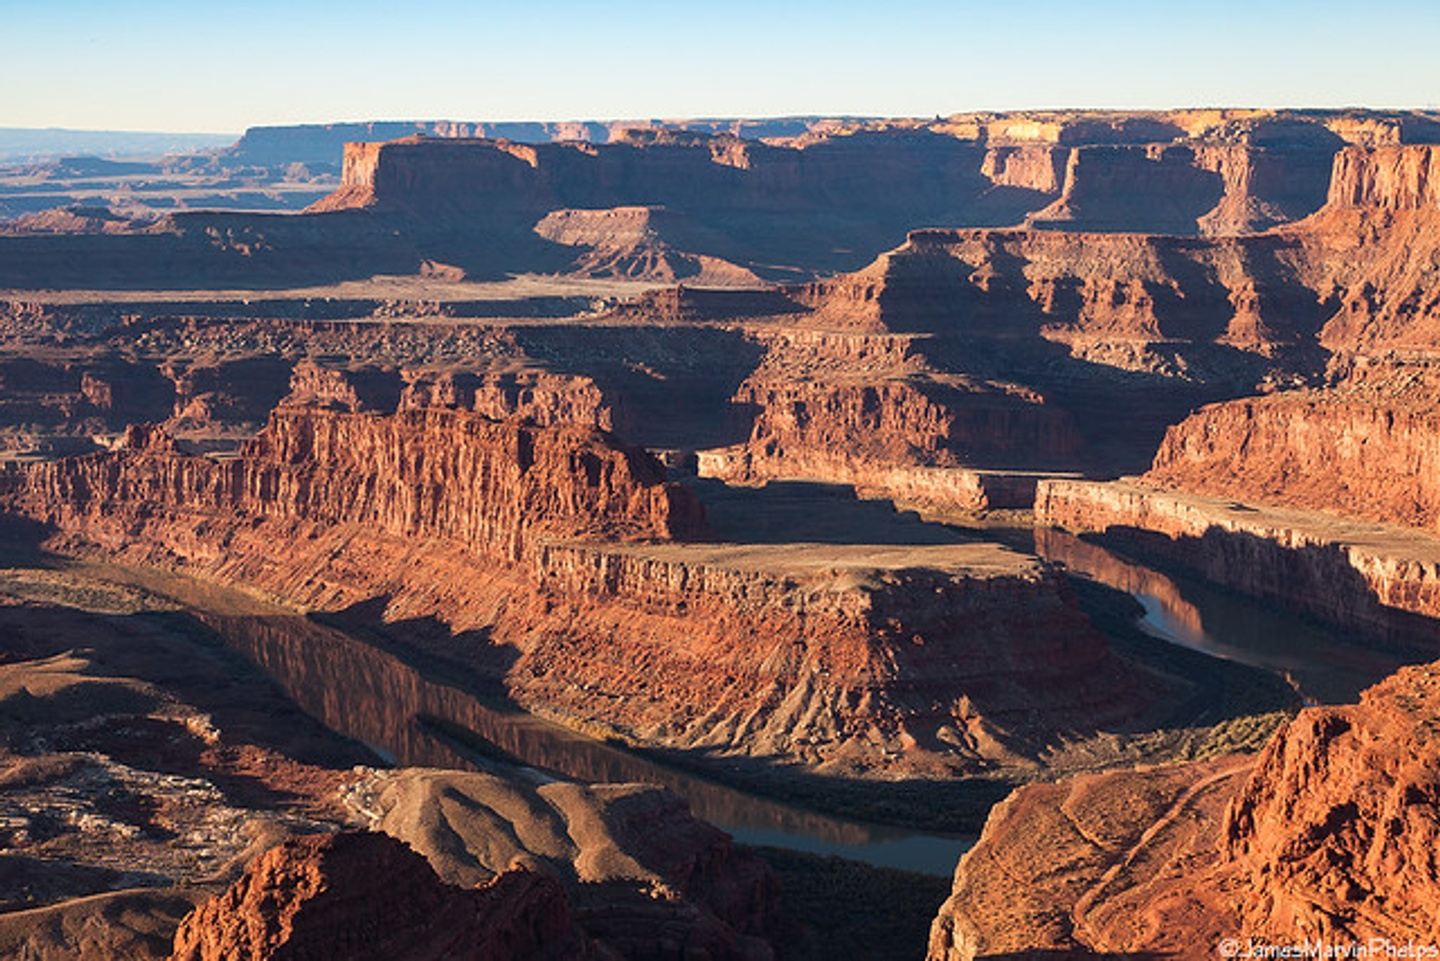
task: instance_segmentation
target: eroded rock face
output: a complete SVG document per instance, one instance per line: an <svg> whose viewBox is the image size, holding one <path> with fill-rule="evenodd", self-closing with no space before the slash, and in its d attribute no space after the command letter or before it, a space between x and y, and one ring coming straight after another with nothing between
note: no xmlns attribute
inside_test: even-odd
<svg viewBox="0 0 1440 961"><path fill-rule="evenodd" d="M1083 738L1102 725L1127 723L1152 700L1135 673L1115 658L1054 575L1032 558L986 544L885 547L680 544L672 541L704 531L693 495L667 481L653 460L573 425L537 429L447 410L408 411L391 417L283 408L236 459L181 455L162 433L135 428L114 453L13 468L6 476L11 506L56 524L66 545L239 583L312 609L336 611L380 597L386 619L437 617L456 630L477 630L487 641L440 651L472 662L530 710L647 744L791 762L857 777L1033 770L1058 730Z"/></svg>
<svg viewBox="0 0 1440 961"><path fill-rule="evenodd" d="M1436 618L1440 611L1440 542L1434 535L1405 528L1348 520L1326 513L1252 505L1223 498L1161 488L1134 478L1111 482L1043 480L1037 485L1036 516L1040 523L1080 533L1098 533L1196 571L1212 581L1355 630L1372 638L1404 648L1433 649L1440 639Z"/></svg>
<svg viewBox="0 0 1440 961"><path fill-rule="evenodd" d="M1302 218L1318 209L1325 200L1332 154L1338 141L1319 131L1307 140L1303 134L1290 143L1266 147L1249 142L1076 147L1069 152L1061 194L1051 205L1029 216L1027 224L1043 228L1183 234L1231 235L1254 232Z"/></svg>
<svg viewBox="0 0 1440 961"><path fill-rule="evenodd" d="M919 230L861 271L792 289L792 296L811 310L798 323L879 337L907 335L935 367L1022 382L1069 415L1106 471L1133 473L1149 460L1166 429L1197 407L1225 399L1326 381L1327 358L1331 374L1361 363L1399 368L1440 351L1440 312L1436 280L1440 273L1440 210L1428 185L1436 151L1427 145L1345 148L1334 161L1327 203L1309 217L1260 233L1198 238L1157 234L1095 233L1013 229ZM1407 422L1424 412L1425 393L1414 398L1356 397ZM1280 411L1288 401L1243 401L1232 415L1212 413L1195 428L1227 415L1236 426L1253 410ZM1384 423L1376 423L1376 444L1392 446L1397 465L1409 457ZM1120 435L1145 439L1118 457L1104 456ZM1139 165L1164 165L1138 148L1126 147ZM1322 417L1336 414L1339 403L1324 406ZM1342 428L1354 438L1359 424Z"/></svg>
<svg viewBox="0 0 1440 961"><path fill-rule="evenodd" d="M703 532L703 512L681 487L665 482L662 468L641 451L615 445L596 432L577 426L538 429L450 410L407 411L388 417L283 407L235 460L180 456L167 436L153 429L131 428L117 453L36 465L26 470L24 499L35 516L81 515L140 509L145 504L167 505L181 512L242 511L253 516L367 525L397 536L441 536L479 553L518 561L533 537L606 537L612 539L666 539Z"/></svg>
<svg viewBox="0 0 1440 961"><path fill-rule="evenodd" d="M1328 204L1333 207L1355 207L1388 210L1412 210L1440 208L1440 148L1426 145L1384 146L1368 150L1352 147L1337 153L1328 194Z"/></svg>
<svg viewBox="0 0 1440 961"><path fill-rule="evenodd" d="M1358 706L1304 709L1256 758L1233 756L1204 762L1090 776L1023 788L994 809L981 840L959 863L953 893L934 923L929 957L935 961L1037 952L1157 954L1188 958L1213 957L1222 938L1278 945L1314 940L1341 945L1378 938L1397 944L1433 944L1440 935L1440 874L1434 857L1440 814L1435 717L1440 706L1440 664L1404 669L1364 693Z"/></svg>
<svg viewBox="0 0 1440 961"><path fill-rule="evenodd" d="M589 277L619 277L711 285L760 286L760 279L750 271L712 254L689 252L694 249L725 250L726 241L658 207L619 207L603 210L563 209L549 212L535 225L535 232L546 239L580 250L569 270Z"/></svg>
<svg viewBox="0 0 1440 961"><path fill-rule="evenodd" d="M1375 937L1433 943L1440 934L1440 869L1434 852L1440 847L1440 729L1440 664L1406 668L1362 694L1359 705L1303 712L1260 754L1243 789L1231 801L1225 815L1224 840L1227 862L1237 867L1252 893L1238 905L1244 928L1267 934L1362 940Z"/></svg>
<svg viewBox="0 0 1440 961"><path fill-rule="evenodd" d="M400 842L382 834L348 832L289 839L257 858L234 884L187 916L176 931L172 961L253 961L289 958L377 959L415 961L447 958L489 961L604 957L575 927L564 892L557 880L521 868L503 872L477 888L463 889L442 883L424 859Z"/></svg>
<svg viewBox="0 0 1440 961"><path fill-rule="evenodd" d="M804 381L767 380L763 375L752 378L737 397L737 402L756 406L758 412L747 447L752 476L824 477L844 471L839 465L849 461L858 476L866 463L946 467L965 466L1010 467L1073 462L1078 447L1077 436L1064 414L1046 406L1040 396L1017 388L945 378L884 381L880 383ZM829 471L819 466L827 457L838 465Z"/></svg>
<svg viewBox="0 0 1440 961"><path fill-rule="evenodd" d="M1431 231L1438 210L1429 172L1438 151L1425 145L1345 149L1334 160L1327 203L1310 217L1269 233L1203 241L1155 235L1068 235L1026 230L914 230L906 243L859 272L809 287L802 296L825 322L861 329L965 334L972 337L1031 332L1078 348L1113 341L1168 341L1223 345L1268 356L1313 339L1336 351L1435 344L1433 277L1436 246Z"/></svg>
<svg viewBox="0 0 1440 961"><path fill-rule="evenodd" d="M511 864L522 864L562 879L584 933L627 958L681 957L767 961L773 956L768 940L779 928L778 888L767 866L757 856L735 847L723 832L691 816L684 802L663 789L637 784L585 785L562 781L534 786L486 774L428 769L371 772L347 795L375 829L401 840L423 854L445 882L465 887L487 884L512 872Z"/></svg>
<svg viewBox="0 0 1440 961"><path fill-rule="evenodd" d="M1333 390L1286 392L1205 407L1168 432L1145 479L1158 485L1245 501L1320 510L1434 531L1440 530L1440 411L1427 390L1402 394L1382 390Z"/></svg>
<svg viewBox="0 0 1440 961"><path fill-rule="evenodd" d="M452 265L470 277L557 271L662 278L687 275L734 283L751 276L787 281L858 268L913 229L936 224L1003 227L1026 224L1108 231L1152 231L1193 236L1233 236L1292 222L1314 211L1325 198L1330 158L1349 143L1405 148L1438 140L1434 116L1420 113L1194 110L1157 113L1058 111L961 115L935 120L854 120L540 125L467 123L353 125L345 148L340 187L297 218L199 211L173 214L128 235L70 234L42 246L28 237L2 238L5 286L66 284L88 273L173 278L177 271L197 282L217 284L255 273L293 280L415 272L428 262ZM257 163L260 172L284 184L282 204L331 186L342 126L257 130L231 151L190 166ZM675 244L633 243L634 210L662 208L694 223ZM541 232L588 233L591 255L537 237L535 225L576 213L589 225L549 222ZM277 163L287 150L311 159ZM313 158L320 143L332 152L322 163ZM758 140L758 130L785 131Z"/></svg>
<svg viewBox="0 0 1440 961"><path fill-rule="evenodd" d="M942 363L927 356L919 339L908 335L794 329L754 335L767 349L758 367L739 386L732 399L736 409L754 411L748 438L742 443L700 452L699 473L743 484L762 484L773 479L794 479L852 485L862 496L888 498L902 504L940 510L973 511L1005 507L1027 507L1033 500L1034 478L1007 476L1007 469L1069 466L1083 455L1081 438L1069 416L1032 388L996 379L947 373Z"/></svg>

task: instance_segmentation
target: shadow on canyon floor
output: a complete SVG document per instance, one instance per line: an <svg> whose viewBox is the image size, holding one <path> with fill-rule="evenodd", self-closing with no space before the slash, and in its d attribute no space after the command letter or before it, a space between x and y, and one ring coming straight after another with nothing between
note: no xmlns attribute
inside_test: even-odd
<svg viewBox="0 0 1440 961"><path fill-rule="evenodd" d="M1065 570L1068 575L1124 591L1137 599L1145 611L1136 626L1145 633L1205 654L1263 669L1284 677L1308 703L1344 704L1355 701L1362 690L1392 673L1410 659L1386 652L1347 631L1290 612L1180 570L1176 564L1142 564L1096 542L1092 536L1079 537L1057 528L993 532L1020 549L1031 550Z"/></svg>
<svg viewBox="0 0 1440 961"><path fill-rule="evenodd" d="M703 503L712 532L721 541L761 544L810 543L862 545L929 545L966 543L975 539L960 532L923 521L917 512L897 509L890 500L858 499L851 485L799 480L773 480L761 487L731 486L720 480L685 476L685 485L694 491Z"/></svg>
<svg viewBox="0 0 1440 961"><path fill-rule="evenodd" d="M663 784L690 800L695 813L728 827L803 833L841 844L864 844L883 823L944 834L978 831L990 807L1014 786L1004 778L871 780L817 773L768 759L697 750L650 748L598 740L517 710L505 695L499 677L434 644L448 636L448 627L430 620L383 623L384 597L334 616L198 617L278 681L294 702L328 726L370 746L399 763L463 768L515 762L584 781L644 781ZM1115 734L1122 738L1173 737L1191 753L1253 748L1251 720L1294 709L1297 700L1282 680L1268 673L1175 646L1134 629L1139 606L1124 593L1087 584L1079 589L1083 605L1122 657L1168 679L1176 694L1145 727ZM432 643L407 635L408 625L419 625ZM858 502L860 508L881 507L881 502Z"/></svg>

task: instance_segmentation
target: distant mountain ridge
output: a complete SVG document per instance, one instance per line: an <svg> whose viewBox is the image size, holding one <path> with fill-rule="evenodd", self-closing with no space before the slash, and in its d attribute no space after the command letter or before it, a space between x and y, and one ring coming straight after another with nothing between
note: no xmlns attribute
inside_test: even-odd
<svg viewBox="0 0 1440 961"><path fill-rule="evenodd" d="M389 141L419 134L430 137L500 139L529 144L563 141L606 143L623 138L628 130L662 129L714 134L726 133L745 139L801 136L821 124L856 124L869 118L813 116L766 118L627 119L613 120L538 121L424 120L347 122L250 127L225 154L233 162L263 166L300 162L307 165L332 164L338 170L345 143Z"/></svg>
<svg viewBox="0 0 1440 961"><path fill-rule="evenodd" d="M235 142L233 133L190 133L134 131L77 130L61 128L34 128L0 127L0 163L23 163L83 155L113 158L157 157L169 154L226 147Z"/></svg>

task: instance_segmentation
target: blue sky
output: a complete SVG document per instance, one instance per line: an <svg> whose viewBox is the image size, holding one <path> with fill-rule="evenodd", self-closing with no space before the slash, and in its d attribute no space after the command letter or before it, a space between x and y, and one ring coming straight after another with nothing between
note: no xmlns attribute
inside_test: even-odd
<svg viewBox="0 0 1440 961"><path fill-rule="evenodd" d="M1052 0L809 2L685 2L536 0L526 3L231 0L227 5L198 0L0 0L0 125L231 132L253 124L359 119L547 119L824 114L934 115L966 110L1084 106L1139 108L1195 105L1440 106L1440 4L1433 0L1189 2L1185 0Z"/></svg>

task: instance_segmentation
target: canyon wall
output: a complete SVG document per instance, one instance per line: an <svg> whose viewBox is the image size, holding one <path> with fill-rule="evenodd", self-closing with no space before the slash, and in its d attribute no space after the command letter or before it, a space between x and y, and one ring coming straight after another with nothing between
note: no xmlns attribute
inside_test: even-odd
<svg viewBox="0 0 1440 961"><path fill-rule="evenodd" d="M184 456L160 433L135 427L115 452L10 467L3 476L9 507L58 527L57 544L239 584L311 609L338 611L377 601L385 620L438 618L469 640L438 644L436 653L466 662L527 708L568 724L653 746L731 757L768 758L858 777L1032 771L1058 730L1082 738L1098 724L1125 724L1151 703L1136 671L1114 658L1055 575L1034 559L983 543L903 547L679 544L704 532L703 517L690 493L668 482L654 460L581 426L528 427L456 411L406 411L392 416L282 407L236 457Z"/></svg>
<svg viewBox="0 0 1440 961"><path fill-rule="evenodd" d="M666 539L704 532L703 511L684 489L664 481L663 469L639 450L619 447L580 426L540 430L455 411L407 411L390 417L281 408L236 459L181 456L163 434L137 426L128 430L119 452L32 465L24 481L24 501L36 515L64 523L64 515L101 514L155 504L193 512L236 512L324 524L361 524L397 537L442 537L483 555L517 561L538 538Z"/></svg>
<svg viewBox="0 0 1440 961"><path fill-rule="evenodd" d="M1066 344L1119 340L1214 344L1267 355L1317 340L1330 349L1369 350L1437 345L1433 279L1437 246L1431 233L1437 206L1431 173L1440 147L1409 145L1374 148L1349 147L1337 153L1329 176L1328 201L1311 216L1265 234L1204 240L1147 235L1095 235L1013 230L928 230L912 232L906 243L859 272L799 289L798 296L827 324L874 330L950 332L991 336L1038 333Z"/></svg>
<svg viewBox="0 0 1440 961"><path fill-rule="evenodd" d="M1319 389L1286 389L1202 407L1167 430L1148 472L1137 480L1104 484L1060 481L1040 484L1035 511L1042 522L1116 538L1199 571L1211 579L1392 642L1432 645L1437 637L1437 494L1434 481L1440 462L1440 427L1435 404L1435 359L1440 350L1440 301L1436 301L1437 248L1433 237L1437 204L1429 183L1437 151L1427 145L1347 148L1337 156L1329 201L1315 216L1266 236L1283 245L1274 252L1297 290L1312 289L1322 310L1307 326L1315 344L1331 352ZM1272 326L1261 310L1261 327Z"/></svg>
<svg viewBox="0 0 1440 961"><path fill-rule="evenodd" d="M1440 538L1411 529L1352 521L1326 514L1244 504L1227 497L1213 497L1162 488L1134 480L1110 482L1043 480L1038 485L1035 509L1037 522L1079 533L1094 533L1193 570L1215 582L1358 631L1373 639L1405 648L1434 648L1440 638Z"/></svg>
<svg viewBox="0 0 1440 961"><path fill-rule="evenodd" d="M909 506L966 511L1028 507L1033 500L1033 478L1009 469L1073 463L1079 451L1078 435L1065 413L1046 405L1040 397L1018 389L951 378L918 376L861 383L852 377L800 379L772 368L759 370L737 391L736 402L757 409L749 440L742 445L700 452L699 473L735 483L754 484L773 479L815 480L852 485L863 496L887 498Z"/></svg>
<svg viewBox="0 0 1440 961"><path fill-rule="evenodd" d="M1019 789L994 809L979 842L960 860L952 893L933 924L929 959L946 961L1029 953L1158 955L1197 959L1212 957L1225 945L1287 945L1310 941L1341 948L1383 938L1398 947L1434 944L1440 936L1440 876L1432 852L1440 827L1434 718L1440 706L1440 665L1405 668L1364 693L1358 705L1306 709L1278 731L1258 757L1235 755L1207 761L1093 775Z"/></svg>
<svg viewBox="0 0 1440 961"><path fill-rule="evenodd" d="M1380 146L1372 149L1349 147L1337 153L1328 191L1327 203L1331 208L1356 207L1391 211L1440 208L1440 147L1424 145Z"/></svg>
<svg viewBox="0 0 1440 961"><path fill-rule="evenodd" d="M1403 394L1373 389L1327 390L1276 393L1205 407L1169 430L1145 479L1157 485L1242 501L1324 511L1440 533L1440 410L1427 390Z"/></svg>
<svg viewBox="0 0 1440 961"><path fill-rule="evenodd" d="M1317 210L1325 200L1336 139L1313 136L1290 144L1263 147L1248 143L1201 143L1196 145L1100 146L1075 147L1069 152L1060 196L1046 207L1030 215L1026 223L1039 228L1179 234L1229 235L1249 233L1297 220Z"/></svg>
<svg viewBox="0 0 1440 961"><path fill-rule="evenodd" d="M1008 230L926 230L912 232L906 243L862 271L806 288L799 295L814 311L815 322L860 329L942 334L974 340L1044 339L1065 345L1081 358L1110 344L1166 344L1189 348L1192 358L1181 368L1149 367L1157 373L1204 375L1207 360L1234 347L1269 355L1295 343L1308 331L1303 322L1316 314L1312 292L1303 289L1282 257L1289 241L1272 236L1205 240L1134 234L1095 234ZM1231 362L1243 369L1243 356Z"/></svg>
<svg viewBox="0 0 1440 961"><path fill-rule="evenodd" d="M1339 149L1328 177L1328 199L1314 214L1261 233L1200 238L1144 234L1005 229L912 230L905 243L857 272L794 287L790 296L810 310L798 322L826 330L918 335L915 351L946 371L1023 382L1070 415L1093 450L1113 446L1119 422L1149 442L1100 459L1103 471L1118 473L1140 470L1168 427L1202 404L1298 385L1335 382L1332 372L1371 359L1370 381L1379 363L1397 371L1440 352L1440 246L1436 242L1440 217L1430 184L1437 149L1421 143ZM1138 147L1125 147L1137 165L1164 165ZM1381 404L1400 412L1423 406L1423 399L1386 401ZM1229 147L1216 146L1213 157L1241 156Z"/></svg>
<svg viewBox="0 0 1440 961"><path fill-rule="evenodd" d="M1346 150L1417 151L1440 139L1440 127L1430 115L1374 112L1219 111L1138 114L1083 112L960 115L934 120L657 121L632 124L497 125L439 122L255 130L231 151L179 166L224 179L232 192L257 170L286 179L282 205L318 189L308 163L328 179L338 159L338 139L349 135L339 189L311 206L306 217L158 210L115 233L0 237L0 284L13 287L82 286L103 270L107 283L164 287L230 284L244 277L317 281L419 271L426 262L444 264L475 278L527 272L574 272L668 280L693 277L722 282L793 281L860 267L917 228L937 226L1035 227L1233 237L1297 222L1323 203L1331 159ZM661 209L684 226L674 242L635 251L624 222L586 228L586 244L558 244L532 231L558 211L593 219L636 208ZM38 229L67 222L58 215L34 221Z"/></svg>

